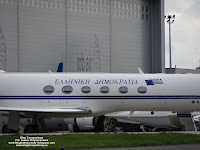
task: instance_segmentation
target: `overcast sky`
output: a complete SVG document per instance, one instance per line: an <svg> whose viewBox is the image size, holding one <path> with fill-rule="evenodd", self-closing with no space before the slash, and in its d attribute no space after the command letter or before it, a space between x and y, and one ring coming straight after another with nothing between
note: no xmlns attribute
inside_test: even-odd
<svg viewBox="0 0 200 150"><path fill-rule="evenodd" d="M171 15L175 14L176 16L174 24L172 24L171 29L172 29L171 34L172 32L172 67L177 66L177 68L185 68L194 69L199 66L200 66L200 0L165 0L165 15L167 15L171 14ZM169 68L169 27L168 22L167 24L165 19L165 66Z"/></svg>

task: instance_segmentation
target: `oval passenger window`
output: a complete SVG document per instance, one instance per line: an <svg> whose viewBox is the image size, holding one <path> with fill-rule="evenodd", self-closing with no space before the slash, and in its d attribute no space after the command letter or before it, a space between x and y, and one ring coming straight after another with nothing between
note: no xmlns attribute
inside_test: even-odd
<svg viewBox="0 0 200 150"><path fill-rule="evenodd" d="M70 94L73 90L74 89L70 86L65 86L62 88L62 92L66 94Z"/></svg>
<svg viewBox="0 0 200 150"><path fill-rule="evenodd" d="M124 94L125 93L129 92L128 91L128 88L125 86L123 86L119 88L119 92Z"/></svg>
<svg viewBox="0 0 200 150"><path fill-rule="evenodd" d="M48 85L44 87L43 90L46 94L52 94L54 91L54 87L50 85Z"/></svg>
<svg viewBox="0 0 200 150"><path fill-rule="evenodd" d="M110 87L104 86L100 88L100 92L103 93L108 93L110 89L108 88Z"/></svg>
<svg viewBox="0 0 200 150"><path fill-rule="evenodd" d="M88 93L92 90L91 89L89 86L86 86L82 87L81 91L84 93Z"/></svg>
<svg viewBox="0 0 200 150"><path fill-rule="evenodd" d="M143 94L147 92L147 88L143 86L142 86L140 87L139 87L137 91L139 92L137 93Z"/></svg>

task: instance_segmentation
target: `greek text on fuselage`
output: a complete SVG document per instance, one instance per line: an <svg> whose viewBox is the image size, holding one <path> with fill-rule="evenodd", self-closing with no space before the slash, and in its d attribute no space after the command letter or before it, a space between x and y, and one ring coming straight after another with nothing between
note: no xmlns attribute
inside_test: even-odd
<svg viewBox="0 0 200 150"><path fill-rule="evenodd" d="M94 83L92 84L122 84L120 85L125 84L138 84L138 81L133 79L96 79ZM55 84L90 84L90 79L56 79L55 82Z"/></svg>
<svg viewBox="0 0 200 150"><path fill-rule="evenodd" d="M90 79L64 79L66 80L60 79L56 79L55 82L55 84L90 84Z"/></svg>
<svg viewBox="0 0 200 150"><path fill-rule="evenodd" d="M95 82L95 84L138 84L138 81L133 79L97 79Z"/></svg>

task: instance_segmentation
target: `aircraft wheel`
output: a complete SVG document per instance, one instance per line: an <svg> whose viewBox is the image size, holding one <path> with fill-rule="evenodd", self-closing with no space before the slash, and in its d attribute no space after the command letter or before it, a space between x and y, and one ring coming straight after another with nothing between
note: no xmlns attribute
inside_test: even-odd
<svg viewBox="0 0 200 150"><path fill-rule="evenodd" d="M37 133L38 131L38 127L36 125L30 124L28 125L24 128L24 133Z"/></svg>
<svg viewBox="0 0 200 150"><path fill-rule="evenodd" d="M7 128L7 125L4 125L2 129L2 133L16 133L18 131L11 129Z"/></svg>

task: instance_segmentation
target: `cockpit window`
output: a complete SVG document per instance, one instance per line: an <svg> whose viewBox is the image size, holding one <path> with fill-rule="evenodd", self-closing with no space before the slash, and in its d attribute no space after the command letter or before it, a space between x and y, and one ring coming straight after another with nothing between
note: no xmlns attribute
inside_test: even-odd
<svg viewBox="0 0 200 150"><path fill-rule="evenodd" d="M84 93L88 93L92 90L91 89L89 86L86 86L82 87L81 91Z"/></svg>
<svg viewBox="0 0 200 150"><path fill-rule="evenodd" d="M54 91L54 87L50 85L48 85L44 87L43 90L46 94L52 94Z"/></svg>
<svg viewBox="0 0 200 150"><path fill-rule="evenodd" d="M110 91L109 87L105 86L104 86L100 88L100 92L103 93L108 93Z"/></svg>
<svg viewBox="0 0 200 150"><path fill-rule="evenodd" d="M147 88L143 86L142 86L137 89L138 93L143 94L147 92Z"/></svg>
<svg viewBox="0 0 200 150"><path fill-rule="evenodd" d="M73 90L73 88L71 86L67 85L68 86L64 86L62 89L62 92L66 94L70 94Z"/></svg>
<svg viewBox="0 0 200 150"><path fill-rule="evenodd" d="M119 88L119 92L124 94L128 92L128 88L125 86L123 86Z"/></svg>

